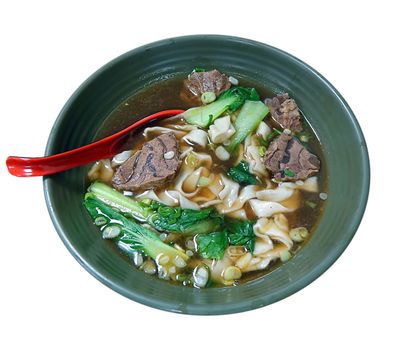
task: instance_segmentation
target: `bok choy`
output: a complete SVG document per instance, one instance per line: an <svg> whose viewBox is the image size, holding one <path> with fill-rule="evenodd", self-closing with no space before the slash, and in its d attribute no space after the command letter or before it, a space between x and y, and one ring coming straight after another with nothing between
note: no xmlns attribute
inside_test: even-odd
<svg viewBox="0 0 408 350"><path fill-rule="evenodd" d="M244 104L240 111L234 124L233 125L236 131L234 135L231 137L230 142L228 149L231 152L235 150L237 146L243 142L247 136L253 132L259 125L261 121L265 118L269 111L268 107L260 101L251 101L247 100Z"/></svg>
<svg viewBox="0 0 408 350"><path fill-rule="evenodd" d="M194 210L190 209L183 209L179 207L170 207L151 200L145 200L137 201L130 198L110 187L100 182L94 182L88 189L88 193L94 194L98 199L141 222L146 222L159 231L165 231L179 233L186 235L204 234L216 231L223 222L223 218L213 209Z"/></svg>
<svg viewBox="0 0 408 350"><path fill-rule="evenodd" d="M171 262L182 260L187 261L189 257L181 251L176 249L160 240L159 236L154 232L128 218L100 200L95 194L89 192L85 195L84 202L85 207L95 222L103 218L107 224L102 227L103 232L110 228L115 228L115 230L110 229L111 232L115 231L116 235L106 236L104 238L109 238L114 240L120 248L130 255L138 252L142 252L146 255L156 260L159 256L167 256Z"/></svg>
<svg viewBox="0 0 408 350"><path fill-rule="evenodd" d="M260 97L254 88L234 87L223 92L216 101L203 106L191 108L184 112L182 115L186 122L196 125L202 128L207 128L216 119L228 110L231 111L235 111L243 105L245 101L259 101Z"/></svg>

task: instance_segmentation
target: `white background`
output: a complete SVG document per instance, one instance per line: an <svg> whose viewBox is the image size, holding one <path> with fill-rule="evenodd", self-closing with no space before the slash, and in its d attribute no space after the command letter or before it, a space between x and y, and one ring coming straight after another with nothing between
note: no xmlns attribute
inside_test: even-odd
<svg viewBox="0 0 408 350"><path fill-rule="evenodd" d="M97 1L2 1L0 9L0 117L1 202L0 281L0 349L101 349L146 347L153 349L208 348L301 349L408 349L406 334L408 305L407 270L407 158L406 154L408 57L407 52L407 18L401 2L395 1L236 1ZM291 53L314 67L336 86L355 112L365 134L371 158L372 182L367 211L356 236L344 254L324 275L302 291L273 305L241 314L213 317L183 316L152 309L128 300L103 285L86 272L70 255L58 237L49 218L43 197L41 178L18 179L8 175L4 163L7 155L39 156L43 154L48 135L55 119L66 100L87 77L105 63L128 50L161 38L198 33L230 34L265 42Z"/></svg>

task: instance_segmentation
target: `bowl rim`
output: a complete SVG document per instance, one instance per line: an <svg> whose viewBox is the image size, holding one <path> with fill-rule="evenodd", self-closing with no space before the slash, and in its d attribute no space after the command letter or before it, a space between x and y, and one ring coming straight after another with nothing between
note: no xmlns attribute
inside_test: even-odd
<svg viewBox="0 0 408 350"><path fill-rule="evenodd" d="M206 34L197 34L168 38L143 45L124 53L105 64L86 79L74 92L64 105L53 125L48 139L45 151L46 156L51 154L51 150L56 139L55 135L65 117L66 113L77 98L99 75L118 63L133 55L149 49L182 41L191 41L207 39L214 39L232 41L246 45L253 45L262 47L275 52L302 66L315 76L334 95L341 104L353 125L357 137L360 143L360 151L363 161L362 168L364 173L362 186L356 213L353 217L350 232L334 251L300 279L292 283L278 293L265 296L262 300L250 300L245 303L241 300L227 305L225 309L221 309L214 305L189 305L188 309L180 310L177 303L165 302L160 300L139 295L136 290L132 290L110 281L106 276L88 263L85 257L81 256L71 243L62 226L54 209L50 194L50 182L47 176L43 178L43 190L48 211L56 231L71 254L91 275L111 289L132 300L154 308L172 312L200 315L211 315L228 314L253 310L273 303L289 296L299 291L314 281L328 269L342 254L353 238L361 222L364 215L368 199L370 184L370 166L368 150L365 139L360 126L351 108L335 87L316 70L298 58L282 50L267 44L253 40L235 36Z"/></svg>

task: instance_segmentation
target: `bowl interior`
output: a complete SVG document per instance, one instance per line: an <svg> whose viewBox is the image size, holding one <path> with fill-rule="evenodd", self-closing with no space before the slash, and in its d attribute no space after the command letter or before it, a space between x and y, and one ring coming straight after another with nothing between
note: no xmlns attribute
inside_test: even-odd
<svg viewBox="0 0 408 350"><path fill-rule="evenodd" d="M350 109L335 89L315 71L294 57L270 46L240 38L220 36L191 36L164 40L130 51L104 66L87 80L73 95L62 110L51 132L46 151L47 155L58 153L92 142L102 123L119 104L139 90L156 81L180 74L186 75L196 66L215 68L234 76L256 81L267 87L288 92L294 97L322 143L328 174L328 197L323 215L317 228L308 244L288 262L264 277L234 288L219 288L200 290L192 288L181 288L147 275L131 267L131 263L118 254L112 254L111 246L104 241L82 205L83 195L86 189L85 179L86 167L82 167L44 178L45 194L51 217L61 238L75 258L98 279L120 293L141 303L170 311L194 314L219 314L243 311L269 304L298 291L323 273L340 255L354 235L363 214L368 194L369 182L369 167L366 145L360 129Z"/></svg>

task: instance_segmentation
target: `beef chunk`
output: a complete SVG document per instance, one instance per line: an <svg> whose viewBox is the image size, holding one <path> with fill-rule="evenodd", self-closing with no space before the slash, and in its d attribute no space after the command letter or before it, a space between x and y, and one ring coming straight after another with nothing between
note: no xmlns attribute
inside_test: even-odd
<svg viewBox="0 0 408 350"><path fill-rule="evenodd" d="M283 133L279 137L275 138L270 144L264 158L265 166L276 180L289 181L304 180L319 171L320 167L320 162L318 158L307 150L298 140L291 136Z"/></svg>
<svg viewBox="0 0 408 350"><path fill-rule="evenodd" d="M294 132L298 132L302 131L302 125L300 112L296 103L294 99L288 97L290 96L286 93L275 96L276 97L271 98L266 98L264 102L268 107L270 111L272 117L282 128L286 128Z"/></svg>
<svg viewBox="0 0 408 350"><path fill-rule="evenodd" d="M230 88L231 84L229 81L227 76L221 73L217 70L213 70L206 72L194 72L189 75L188 79L184 79L183 89L181 93L182 98L187 101L194 104L202 105L201 99L201 95L205 92L214 92L217 97L224 91Z"/></svg>
<svg viewBox="0 0 408 350"><path fill-rule="evenodd" d="M117 169L112 179L112 184L116 189L134 191L145 189L153 189L164 185L173 179L180 165L178 143L174 133L170 132L161 135L144 144L141 150L138 151Z"/></svg>

